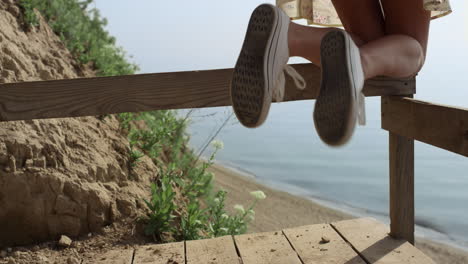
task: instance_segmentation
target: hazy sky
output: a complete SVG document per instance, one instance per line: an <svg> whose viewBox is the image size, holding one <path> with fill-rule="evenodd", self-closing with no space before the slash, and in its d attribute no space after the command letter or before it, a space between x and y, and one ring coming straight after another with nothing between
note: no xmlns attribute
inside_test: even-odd
<svg viewBox="0 0 468 264"><path fill-rule="evenodd" d="M133 56L132 60L140 66L142 73L179 71L224 68L232 68L237 58L243 39L247 23L253 9L258 5L265 2L274 3L274 1L246 0L227 1L221 0L183 0L179 1L143 0L134 1L126 0L95 0L95 5L108 20L108 31L117 38L117 43ZM453 14L433 21L431 28L427 59L425 66L418 76L417 98L443 103L468 107L468 5L466 0L452 0ZM294 58L291 62L303 62Z"/></svg>

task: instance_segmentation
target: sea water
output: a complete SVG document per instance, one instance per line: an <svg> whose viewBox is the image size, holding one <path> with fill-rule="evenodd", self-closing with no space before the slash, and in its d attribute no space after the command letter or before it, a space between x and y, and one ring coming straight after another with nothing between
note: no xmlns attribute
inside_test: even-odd
<svg viewBox="0 0 468 264"><path fill-rule="evenodd" d="M272 105L267 121L257 129L244 128L237 122L235 116L231 116L231 120L216 137L224 142L224 149L219 152L216 159L223 164L246 171L254 176L259 181L272 187L308 198L328 206L360 216L372 216L388 223L389 201L389 158L388 133L380 128L380 98L367 98L367 126L358 127L349 143L342 147L332 148L321 142L315 130L312 119L313 101L290 102ZM415 142L415 194L416 234L425 237L468 249L468 158L421 143ZM229 108L211 108L192 112L192 120L189 130L191 134L190 144L197 152L208 141L213 133L233 111ZM203 155L211 155L209 147ZM182 116L187 111L180 111Z"/></svg>

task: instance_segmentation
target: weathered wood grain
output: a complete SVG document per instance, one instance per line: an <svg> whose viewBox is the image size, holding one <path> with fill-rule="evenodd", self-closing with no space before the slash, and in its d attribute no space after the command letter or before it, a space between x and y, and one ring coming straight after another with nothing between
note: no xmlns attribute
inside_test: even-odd
<svg viewBox="0 0 468 264"><path fill-rule="evenodd" d="M82 264L132 264L132 261L134 250L130 248L129 249L125 249L121 250L122 249L111 250L99 255L93 254L89 256L85 256L83 259Z"/></svg>
<svg viewBox="0 0 468 264"><path fill-rule="evenodd" d="M414 245L414 227L415 223L414 206L414 140L401 136L395 134L391 132L389 134L389 156L390 188L389 192L390 196L390 218L391 222L390 227L391 231L390 236L397 238L402 238Z"/></svg>
<svg viewBox="0 0 468 264"><path fill-rule="evenodd" d="M328 224L319 224L317 225L313 225L287 229L283 230L284 233L304 264L328 263L341 264L365 264L361 257L354 251L348 243L344 241L338 233ZM325 242L328 238L329 242Z"/></svg>
<svg viewBox="0 0 468 264"><path fill-rule="evenodd" d="M244 264L301 264L301 262L297 254L291 246L286 238L281 231L275 232L249 234L236 236L234 237L237 248Z"/></svg>
<svg viewBox="0 0 468 264"><path fill-rule="evenodd" d="M92 259L85 255L83 263L108 263L127 264L133 258L133 264L177 264L207 264L211 263L268 264L312 264L344 263L348 264L363 263L392 264L396 263L425 264L434 264L432 260L406 241L392 238L388 234L388 226L382 224L371 218L362 218L337 222L330 224L313 225L286 229L282 231L241 235L233 237L228 236L219 238L163 244L140 246L135 249L113 250L101 255L92 255Z"/></svg>
<svg viewBox="0 0 468 264"><path fill-rule="evenodd" d="M389 230L387 226L378 222L371 218L361 218L359 219L355 219L336 222L331 224L344 239L350 243L368 263L379 264L392 264L396 263L415 264L436 264L432 260L408 242L404 240L395 239L388 235Z"/></svg>
<svg viewBox="0 0 468 264"><path fill-rule="evenodd" d="M123 76L87 78L63 80L0 84L0 121L5 121L101 115L125 112L137 112L154 110L210 107L225 106L231 105L229 92L232 69L221 69L217 70L144 74ZM299 64L293 66L303 75L307 82L307 88L303 91L297 90L289 78L287 83L285 101L312 99L316 98L320 83L320 69L312 64ZM368 96L413 94L415 90L415 78L400 80L377 78L367 82L363 92Z"/></svg>
<svg viewBox="0 0 468 264"><path fill-rule="evenodd" d="M150 245L138 247L135 251L134 259L132 264L166 264L170 263L173 264L177 263L181 264L185 263L185 251L184 242L178 242L176 243L160 244Z"/></svg>
<svg viewBox="0 0 468 264"><path fill-rule="evenodd" d="M232 236L225 236L212 239L194 240L190 241L186 241L186 256L187 264L240 264L239 256L237 254L236 250Z"/></svg>
<svg viewBox="0 0 468 264"><path fill-rule="evenodd" d="M466 109L430 103L409 98L402 98L394 96L382 97L382 128L396 134L419 141L468 157L468 109Z"/></svg>

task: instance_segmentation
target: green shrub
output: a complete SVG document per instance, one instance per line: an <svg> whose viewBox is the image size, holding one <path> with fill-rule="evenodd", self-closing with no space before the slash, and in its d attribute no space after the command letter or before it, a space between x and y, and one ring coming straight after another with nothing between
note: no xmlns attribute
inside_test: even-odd
<svg viewBox="0 0 468 264"><path fill-rule="evenodd" d="M54 32L58 35L75 58L83 64L92 63L99 76L110 76L132 74L138 70L138 67L134 64L127 62L126 55L122 48L116 46L114 37L110 36L104 28L108 21L101 17L98 10L93 8L87 8L92 0L81 1L77 0L21 0L19 3L23 11L25 23L31 26L38 26L38 20L34 12L34 8L38 10L46 20Z"/></svg>
<svg viewBox="0 0 468 264"><path fill-rule="evenodd" d="M131 122L135 120L135 114L133 113L119 113L121 114L117 114L117 118L119 119L120 123L120 127L125 130L130 130L131 126Z"/></svg>
<svg viewBox="0 0 468 264"><path fill-rule="evenodd" d="M34 12L34 0L20 0L20 2L19 3L23 10L23 14L25 23L26 23L27 27L32 27L37 26L39 25L39 21L35 13Z"/></svg>
<svg viewBox="0 0 468 264"><path fill-rule="evenodd" d="M200 208L200 202L196 199L191 199L187 207L187 211L181 218L181 226L180 231L182 240L196 240L204 237L202 233L205 229L206 224L205 211Z"/></svg>
<svg viewBox="0 0 468 264"><path fill-rule="evenodd" d="M246 233L248 225L250 221L254 220L255 213L254 208L259 200L267 198L266 197L261 191L250 192L253 197L254 196L254 201L246 211L243 206L238 204L233 207L237 212L233 215L229 215L224 208L225 202L226 191L221 190L216 194L209 207L208 212L208 230L210 237L217 237L227 235L236 235ZM258 192L264 195L260 198L255 196Z"/></svg>
<svg viewBox="0 0 468 264"><path fill-rule="evenodd" d="M209 159L183 172L176 162L171 162L163 172L164 177L170 177L172 182L181 187L182 193L188 198L188 202L180 204L172 208L173 212L178 211L183 213L180 216L180 227L178 231L173 231L173 237L183 240L190 240L228 235L235 235L245 233L248 225L254 218L255 213L253 209L258 201L266 197L262 191L251 192L254 200L246 211L242 205L235 205L236 213L230 215L225 209L225 203L226 191L218 191L214 196L210 195L212 184L213 174L206 170L212 165L216 152L222 148L222 144L215 141L212 145L214 149ZM154 189L151 196L162 196L158 200L164 200L163 193ZM207 206L204 210L199 201L204 201ZM169 211L165 214L172 214ZM168 221L173 219L166 218ZM155 236L158 237L158 231ZM154 214L153 209L150 210Z"/></svg>
<svg viewBox="0 0 468 264"><path fill-rule="evenodd" d="M146 235L152 235L156 240L161 240L161 237L164 232L173 232L172 222L175 217L173 214L175 207L176 207L174 201L175 193L172 188L170 175L166 175L161 178L159 187L154 182L151 186L151 201L143 200L150 210L150 212L147 218L142 219L147 223L144 230Z"/></svg>
<svg viewBox="0 0 468 264"><path fill-rule="evenodd" d="M212 200L208 210L209 218L208 231L211 237L217 237L225 235L228 235L230 232L229 226L232 225L229 220L230 216L226 212L224 208L225 204L225 200L226 192L224 191L220 191L214 196L216 197Z"/></svg>
<svg viewBox="0 0 468 264"><path fill-rule="evenodd" d="M133 169L139 161L140 158L144 156L144 154L137 150L132 147L130 147L130 165Z"/></svg>

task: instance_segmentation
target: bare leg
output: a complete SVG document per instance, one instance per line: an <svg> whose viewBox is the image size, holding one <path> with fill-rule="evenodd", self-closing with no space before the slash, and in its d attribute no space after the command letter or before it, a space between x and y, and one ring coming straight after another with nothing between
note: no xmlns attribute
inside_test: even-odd
<svg viewBox="0 0 468 264"><path fill-rule="evenodd" d="M386 19L383 18L379 2L375 0L360 0L356 1L344 0L333 0L334 5L341 20L347 32L351 34L355 42L360 48L365 77L366 79L381 75L392 77L406 77L414 75L420 70L424 63L428 37L430 18L430 12L423 9L422 1L390 0L381 0ZM320 65L320 44L324 35L335 28L326 28L308 27L291 23L289 33L289 40L290 56L300 56Z"/></svg>
<svg viewBox="0 0 468 264"><path fill-rule="evenodd" d="M420 70L424 63L428 37L430 18L430 12L423 9L422 1L390 0L382 0L382 3L385 15L385 30L387 36L371 42L364 45L360 48L364 71L366 79L381 75L392 77L406 77L415 75Z"/></svg>
<svg viewBox="0 0 468 264"><path fill-rule="evenodd" d="M333 3L345 28L351 35L358 46L381 37L384 35L384 25L383 18L380 6L377 0L360 0L356 1L344 0L334 0ZM320 44L324 35L332 30L336 30L336 28L324 28L305 26L299 25L291 22L289 29L288 40L289 44L290 56L299 56L307 59L320 66Z"/></svg>
<svg viewBox="0 0 468 264"><path fill-rule="evenodd" d="M320 66L320 44L322 39L324 35L335 28L324 28L304 26L291 22L289 28L288 34L288 38L289 52L291 57L297 56L305 58L317 65Z"/></svg>

